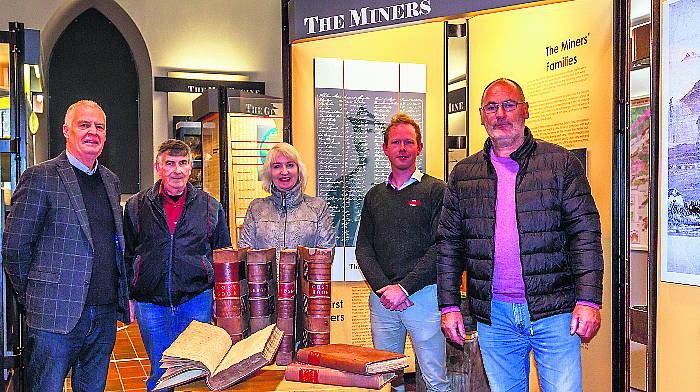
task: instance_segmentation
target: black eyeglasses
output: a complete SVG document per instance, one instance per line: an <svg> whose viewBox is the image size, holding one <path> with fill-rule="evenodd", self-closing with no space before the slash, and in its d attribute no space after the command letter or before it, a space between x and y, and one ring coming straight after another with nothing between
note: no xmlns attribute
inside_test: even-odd
<svg viewBox="0 0 700 392"><path fill-rule="evenodd" d="M526 103L527 102L519 102L508 100L499 104L497 103L488 103L479 109L488 114L492 114L498 111L498 107L501 106L506 112L510 112L516 109L518 105Z"/></svg>

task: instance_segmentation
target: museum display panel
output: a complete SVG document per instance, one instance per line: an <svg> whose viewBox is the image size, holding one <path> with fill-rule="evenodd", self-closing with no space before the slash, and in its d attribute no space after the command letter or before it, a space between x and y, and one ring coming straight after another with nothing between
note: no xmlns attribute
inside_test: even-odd
<svg viewBox="0 0 700 392"><path fill-rule="evenodd" d="M338 144L343 143L353 157L358 150L350 139L353 134L352 121L337 121L320 124L319 105L317 66L320 59L335 59L344 63L355 61L424 64L426 69L424 130L426 173L446 180L448 166L458 160L455 154L471 154L481 149L486 135L479 121L478 108L483 88L488 82L502 76L512 78L522 83L531 106L529 125L537 137L582 151L603 225L603 243L606 265L603 317L603 325L595 340L582 349L585 390L611 390L611 321L612 303L610 287L611 271L611 183L613 88L613 8L611 3L588 0L563 2L539 2L499 9L447 16L448 22L430 20L420 23L351 34L339 34L341 24L328 24L335 36L313 39L291 40L291 125L294 143L307 163L319 156L319 133L324 135L332 128ZM341 276L337 269L344 268L345 281L334 281L333 298L343 298L344 307L333 311L337 318L332 324L332 340L351 339L352 344L371 344L371 340L359 341L358 336L369 336L368 319L354 309L365 307L369 289L364 282L352 282L359 273L351 249L338 247L334 264L334 277ZM362 201L348 198L344 219L336 223L346 245L352 245L353 223L351 203L361 205ZM463 76L448 71L450 45L464 45ZM371 130L364 133L370 141L382 130L381 114L370 112L374 117L366 116L363 124ZM316 163L317 172L309 174L312 180L316 175L316 195L326 198L322 189L323 179L330 176L327 166ZM465 23L465 39L450 41L453 28L445 25ZM449 93L454 93L464 87L463 111L457 104L450 108ZM345 19L352 18L355 3L346 6ZM367 143L367 159L383 159L372 153ZM508 58L518 61L503 61L503 47L508 47ZM339 171L341 176L353 173L350 166ZM347 297L352 299L353 313L347 311ZM519 33L503 35L503 26ZM330 14L317 11L318 18ZM544 19L549 23L531 23ZM336 100L344 102L340 93ZM314 146L307 140L317 140Z"/></svg>

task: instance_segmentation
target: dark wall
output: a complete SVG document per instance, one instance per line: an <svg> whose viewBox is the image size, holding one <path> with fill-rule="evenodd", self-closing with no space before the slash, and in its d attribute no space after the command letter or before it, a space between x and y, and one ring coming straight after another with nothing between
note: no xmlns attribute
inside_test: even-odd
<svg viewBox="0 0 700 392"><path fill-rule="evenodd" d="M136 193L139 189L138 85L138 76L132 54L127 43L122 35L106 17L92 7L80 15L66 28L57 41L50 56L47 85L49 96L48 106L49 138L49 157L55 157L65 149L65 139L62 132L62 127L66 110L74 102L81 99L91 99L101 105L107 116L107 141L99 161L117 174L121 181L121 193Z"/></svg>

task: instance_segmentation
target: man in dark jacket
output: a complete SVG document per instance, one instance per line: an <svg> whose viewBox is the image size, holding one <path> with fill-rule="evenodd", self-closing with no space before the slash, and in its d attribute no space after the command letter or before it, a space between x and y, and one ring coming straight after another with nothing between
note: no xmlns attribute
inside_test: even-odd
<svg viewBox="0 0 700 392"><path fill-rule="evenodd" d="M461 161L450 175L438 231L438 292L443 331L450 340L461 343L465 340L459 289L462 271L467 270L469 310L475 319L485 368L493 391L528 390L529 352L534 351L541 388L545 391L578 391L582 390L580 351L580 340L588 341L596 334L600 324L603 266L600 220L582 164L571 152L557 145L534 139L525 122L529 114L523 91L517 83L508 79L499 79L487 85L480 106L481 121L489 136L483 150Z"/></svg>
<svg viewBox="0 0 700 392"><path fill-rule="evenodd" d="M3 235L3 264L19 302L25 306L27 331L25 354L27 358L24 391L61 391L66 377L70 370L73 391L102 391L105 387L110 357L116 336L116 320L129 323L128 290L124 262L119 180L115 174L98 161L107 138L106 115L97 102L82 100L70 106L66 112L63 131L66 141L66 150L55 158L27 169L21 176L12 200Z"/></svg>
<svg viewBox="0 0 700 392"><path fill-rule="evenodd" d="M161 179L152 188L141 191L128 200L124 214L125 258L131 286L130 296L135 302L135 312L142 338L151 363L150 377L147 381L147 389L152 391L164 370L159 367L162 353L192 321L211 322L212 310L213 267L212 262L213 249L231 246L230 235L223 210L219 202L206 192L194 188L188 181L192 168L191 152L189 146L180 140L169 139L159 146L154 166Z"/></svg>

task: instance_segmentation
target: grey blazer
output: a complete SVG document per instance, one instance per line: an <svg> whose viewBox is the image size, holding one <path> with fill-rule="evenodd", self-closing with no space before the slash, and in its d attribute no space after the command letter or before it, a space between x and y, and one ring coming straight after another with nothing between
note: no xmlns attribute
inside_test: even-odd
<svg viewBox="0 0 700 392"><path fill-rule="evenodd" d="M3 233L2 244L3 266L18 296L18 300L25 305L28 327L58 333L68 333L75 327L83 309L91 276L94 251L87 214L77 178L65 152L57 157L27 169L22 175L13 196ZM124 245L120 201L119 179L115 174L100 164L98 170L105 186L116 225L115 230L118 236L117 260L119 277L117 313L119 320L129 323L128 291L123 254Z"/></svg>

